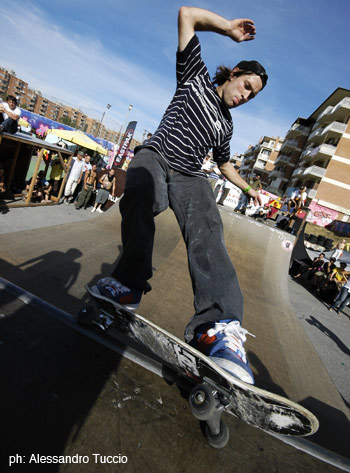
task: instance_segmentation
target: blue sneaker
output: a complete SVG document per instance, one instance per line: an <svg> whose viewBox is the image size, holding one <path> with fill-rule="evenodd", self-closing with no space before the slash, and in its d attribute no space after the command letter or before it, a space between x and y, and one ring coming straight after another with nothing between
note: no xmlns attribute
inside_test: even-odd
<svg viewBox="0 0 350 473"><path fill-rule="evenodd" d="M240 322L230 319L199 326L197 329L194 337L190 344L195 348L202 352L223 369L230 373L233 376L249 384L254 384L254 378L250 369L243 344L246 340L246 334L253 335L241 327Z"/></svg>
<svg viewBox="0 0 350 473"><path fill-rule="evenodd" d="M126 307L127 309L132 310L136 309L139 305L142 297L142 291L135 289L131 289L123 285L115 279L111 277L107 277L99 280L96 286L100 294L117 303Z"/></svg>

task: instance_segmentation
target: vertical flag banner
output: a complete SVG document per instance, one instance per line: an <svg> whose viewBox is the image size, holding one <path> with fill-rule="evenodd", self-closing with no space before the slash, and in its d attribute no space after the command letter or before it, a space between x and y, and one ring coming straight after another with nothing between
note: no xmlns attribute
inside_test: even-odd
<svg viewBox="0 0 350 473"><path fill-rule="evenodd" d="M127 156L128 156L129 146L133 137L135 130L137 122L135 121L131 121L128 125L125 132L124 136L118 151L116 153L113 165L115 167L122 167L123 164Z"/></svg>

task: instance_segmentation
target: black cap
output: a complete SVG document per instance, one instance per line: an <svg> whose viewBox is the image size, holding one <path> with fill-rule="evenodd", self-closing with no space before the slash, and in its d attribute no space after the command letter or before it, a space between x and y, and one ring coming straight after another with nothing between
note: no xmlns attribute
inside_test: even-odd
<svg viewBox="0 0 350 473"><path fill-rule="evenodd" d="M264 88L267 82L268 78L266 71L262 65L258 62L254 60L250 61L242 61L234 67L240 70L253 73L257 75L261 78L262 82L262 88Z"/></svg>

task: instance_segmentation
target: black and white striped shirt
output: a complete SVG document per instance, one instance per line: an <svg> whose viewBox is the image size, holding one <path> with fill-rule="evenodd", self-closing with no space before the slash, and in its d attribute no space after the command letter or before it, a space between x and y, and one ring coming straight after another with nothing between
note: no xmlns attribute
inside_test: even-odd
<svg viewBox="0 0 350 473"><path fill-rule="evenodd" d="M177 53L177 63L176 67L177 79L177 86L175 94L162 119L158 128L146 145L154 149L167 161L171 168L186 174L201 176L207 176L201 169L205 157L212 148L215 162L222 163L229 161L230 155L230 142L232 135L233 126L230 112L223 103L210 79L207 68L201 57L201 48L198 38L195 34L183 51Z"/></svg>

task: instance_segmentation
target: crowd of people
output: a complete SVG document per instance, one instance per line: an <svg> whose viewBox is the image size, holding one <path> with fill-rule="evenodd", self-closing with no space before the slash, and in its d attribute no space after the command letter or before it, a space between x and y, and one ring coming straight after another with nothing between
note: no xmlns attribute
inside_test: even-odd
<svg viewBox="0 0 350 473"><path fill-rule="evenodd" d="M31 202L38 203L49 203L52 196L58 197L61 185L65 172L69 174L65 184L62 200L66 205L74 204L76 210L91 208L91 212L103 212L102 208L106 203L108 199L117 200L114 197L116 189L116 178L114 169L106 170L104 161L91 163L91 156L87 153L79 150L72 159L70 167L68 165L68 160L62 160L57 155L53 154L51 158L51 164L46 174L44 170L39 171L35 179L35 183L31 195ZM30 178L22 192L23 200L26 200L32 184L32 178ZM3 180L3 170L0 169L0 192L2 188L1 183Z"/></svg>
<svg viewBox="0 0 350 473"><path fill-rule="evenodd" d="M299 281L323 300L327 303L330 311L334 311L339 314L346 306L350 301L350 280L349 278L350 272L347 268L347 263L344 261L338 261L342 255L339 251L339 243L334 249L329 259L325 260L325 253L321 253L312 260L308 265L302 266L298 272L293 277L293 279ZM345 245L345 239L341 242Z"/></svg>
<svg viewBox="0 0 350 473"><path fill-rule="evenodd" d="M267 220L273 217L276 221L276 226L284 230L290 231L290 233L294 233L293 225L295 220L295 216L305 203L307 196L306 187L301 187L293 192L290 197L286 197L280 204L281 208L279 213L278 208L268 203L264 203L257 207L252 205L252 200L247 193L243 192L239 199L234 211L239 213L248 215L256 219ZM206 174L213 190L218 205L225 205L225 201L229 195L230 191L234 187L232 183L221 174L217 165L212 159L209 154L204 161L202 169ZM250 188L257 192L261 191L263 188L260 174L255 174L250 176L247 180ZM239 167L232 164L233 167L239 172ZM275 214L278 212L277 217Z"/></svg>
<svg viewBox="0 0 350 473"><path fill-rule="evenodd" d="M325 253L321 253L308 265L302 266L299 272L293 276L294 280L299 281L323 300L328 303L329 310L339 313L343 310L350 301L350 271L347 271L347 263L340 261L347 241L343 238L334 248L329 260L325 259ZM307 196L306 187L302 186L285 199L275 221L276 226L293 234L293 223L298 212L305 204ZM223 205L232 187L231 183L223 178L217 166L208 155L205 160L202 168L206 173L215 195L218 205ZM264 220L271 218L278 210L265 203L255 209L255 211L248 216ZM250 204L250 200L248 196L243 193L234 211L245 214ZM248 183L254 190L258 191L262 190L261 177L257 174L252 176L248 179Z"/></svg>

